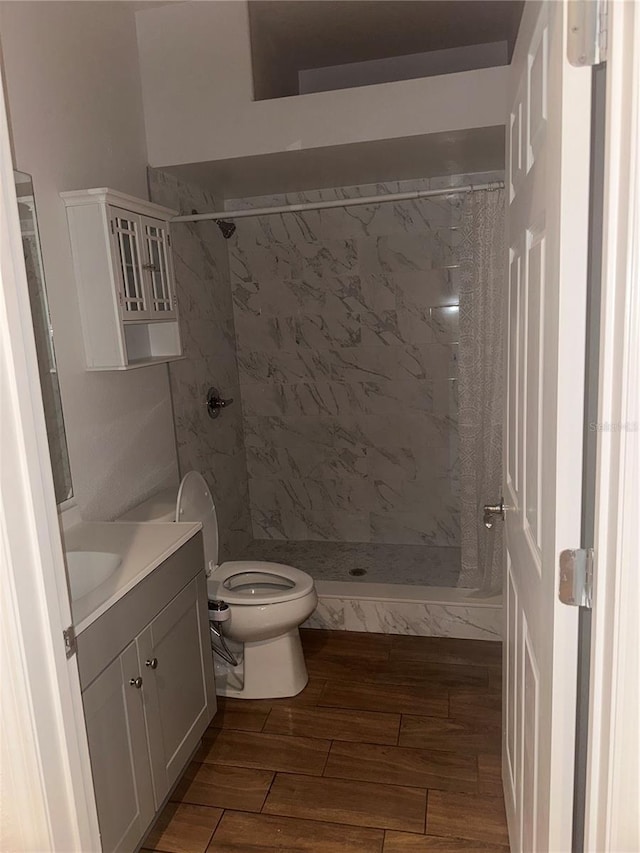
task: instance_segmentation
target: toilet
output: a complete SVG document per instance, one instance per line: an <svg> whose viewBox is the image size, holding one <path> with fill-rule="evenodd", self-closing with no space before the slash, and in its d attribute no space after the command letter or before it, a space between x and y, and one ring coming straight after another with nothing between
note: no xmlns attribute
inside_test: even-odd
<svg viewBox="0 0 640 853"><path fill-rule="evenodd" d="M218 528L215 506L206 482L199 472L191 471L183 478L176 497L175 489L164 490L123 515L120 521L153 522L169 521L202 522L202 529L209 601L226 601L228 610L221 605L227 620L219 623L223 634L228 640L237 663L236 667L214 655L217 694L226 696L251 699L288 697L296 695L306 686L308 679L298 628L313 612L318 601L313 579L308 574L288 565L256 561L231 561L218 565Z"/></svg>

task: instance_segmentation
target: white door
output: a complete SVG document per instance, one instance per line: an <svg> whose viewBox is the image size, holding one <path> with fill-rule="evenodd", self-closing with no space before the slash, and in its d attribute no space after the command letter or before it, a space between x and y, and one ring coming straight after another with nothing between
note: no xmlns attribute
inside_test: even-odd
<svg viewBox="0 0 640 853"><path fill-rule="evenodd" d="M571 847L577 659L577 610L558 601L558 556L561 550L580 546L583 408L588 227L591 69L570 67L566 58L567 2L526 3L511 68L507 133L508 231L509 266L507 311L504 483L506 538L503 779L512 851L567 853Z"/></svg>

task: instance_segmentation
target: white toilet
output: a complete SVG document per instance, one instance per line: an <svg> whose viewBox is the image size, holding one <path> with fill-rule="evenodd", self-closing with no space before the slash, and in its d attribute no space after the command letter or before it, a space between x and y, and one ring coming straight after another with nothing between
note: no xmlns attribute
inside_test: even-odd
<svg viewBox="0 0 640 853"><path fill-rule="evenodd" d="M206 482L198 472L192 471L184 476L176 497L175 489L168 489L150 498L121 517L121 521L201 521L202 527L209 599L224 600L229 606L231 618L221 623L223 634L233 642L238 666L233 666L215 657L216 692L220 695L251 699L286 697L298 694L307 684L308 676L299 635L298 627L316 609L317 597L313 580L308 574L290 566L276 563L249 561L232 561L218 565L218 527L215 507Z"/></svg>

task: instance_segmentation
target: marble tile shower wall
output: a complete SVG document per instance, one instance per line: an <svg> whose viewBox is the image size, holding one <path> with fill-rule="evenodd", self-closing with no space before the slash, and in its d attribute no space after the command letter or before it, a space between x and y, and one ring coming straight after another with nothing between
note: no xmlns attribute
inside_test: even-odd
<svg viewBox="0 0 640 853"><path fill-rule="evenodd" d="M216 503L220 532L220 559L238 556L251 538L247 476L238 372L227 246L218 228L211 221L176 225L171 228L178 304L185 360L170 363L169 367L180 474L195 469L201 472L209 484ZM219 208L213 196L197 187L182 182L160 170L149 168L150 197L153 201L189 213L195 208L200 212ZM224 397L233 397L236 404L225 410L223 417L213 420L208 417L205 406L206 390L212 385L218 387Z"/></svg>
<svg viewBox="0 0 640 853"><path fill-rule="evenodd" d="M456 381L457 370L458 280L456 244L463 197L453 196L425 200L316 211L239 220L236 233L229 243L231 280L241 384L251 517L255 538L373 542L454 546L459 545L458 452ZM438 187L438 179L227 201L227 208L262 206ZM459 176L439 186L467 182L470 176ZM473 176L476 181L495 177Z"/></svg>

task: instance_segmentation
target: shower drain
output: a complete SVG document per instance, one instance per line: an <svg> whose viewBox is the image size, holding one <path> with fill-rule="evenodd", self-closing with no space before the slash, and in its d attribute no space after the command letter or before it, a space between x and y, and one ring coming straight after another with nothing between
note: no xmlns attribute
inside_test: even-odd
<svg viewBox="0 0 640 853"><path fill-rule="evenodd" d="M367 574L367 570L360 568L356 568L349 570L349 575L357 577L363 576Z"/></svg>

